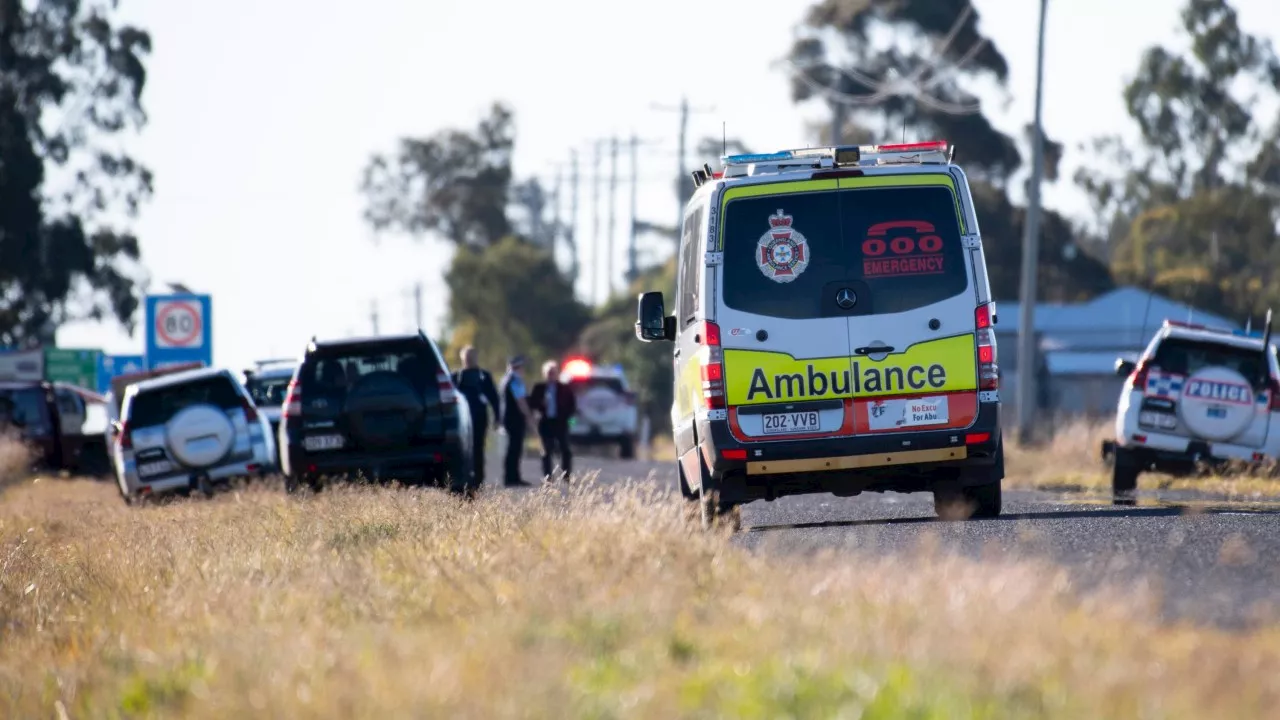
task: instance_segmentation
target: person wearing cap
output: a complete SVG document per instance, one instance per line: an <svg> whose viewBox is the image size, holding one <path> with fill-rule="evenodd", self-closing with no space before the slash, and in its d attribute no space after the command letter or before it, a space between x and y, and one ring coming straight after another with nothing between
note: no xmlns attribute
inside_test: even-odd
<svg viewBox="0 0 1280 720"><path fill-rule="evenodd" d="M460 353L461 368L453 374L453 381L459 392L467 401L472 419L472 440L474 485L478 487L483 484L485 475L485 447L489 422L489 415L491 410L496 424L501 410L501 400L491 374L478 366L476 349L468 344Z"/></svg>
<svg viewBox="0 0 1280 720"><path fill-rule="evenodd" d="M507 371L501 383L501 390L503 399L502 422L507 439L504 467L504 484L509 487L530 486L520 476L520 465L527 428L531 423L531 415L527 397L527 391L522 374L525 361L523 356L517 355L509 359Z"/></svg>
<svg viewBox="0 0 1280 720"><path fill-rule="evenodd" d="M567 481L571 472L572 456L569 441L569 421L576 413L576 396L567 383L561 382L559 364L554 360L548 360L543 366L543 381L534 385L530 395L530 406L538 418L537 428L543 450L541 458L544 478L550 481L553 469L552 454L559 454L561 467Z"/></svg>

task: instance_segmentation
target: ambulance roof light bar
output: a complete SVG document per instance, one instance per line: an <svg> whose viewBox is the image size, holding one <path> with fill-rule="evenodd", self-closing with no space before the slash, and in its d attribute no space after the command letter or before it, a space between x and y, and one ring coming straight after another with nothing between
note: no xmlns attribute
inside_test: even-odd
<svg viewBox="0 0 1280 720"><path fill-rule="evenodd" d="M954 147L945 141L876 145L851 145L785 150L772 153L758 153L723 156L721 160L726 178L753 175L766 170L775 172L790 168L822 168L856 166L915 164L950 164L954 156Z"/></svg>

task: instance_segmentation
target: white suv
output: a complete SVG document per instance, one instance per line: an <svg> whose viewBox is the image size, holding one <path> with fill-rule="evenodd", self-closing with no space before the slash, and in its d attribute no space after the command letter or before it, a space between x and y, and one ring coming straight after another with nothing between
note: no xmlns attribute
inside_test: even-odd
<svg viewBox="0 0 1280 720"><path fill-rule="evenodd" d="M1214 465L1233 461L1255 463L1280 457L1280 370L1269 334L1219 329L1166 320L1137 362L1121 359L1116 362L1117 374L1128 376L1119 398L1114 440L1104 443L1103 455L1113 455L1113 491L1118 502L1129 503L1140 473L1147 470L1179 475L1193 473L1201 463Z"/></svg>
<svg viewBox="0 0 1280 720"><path fill-rule="evenodd" d="M196 369L146 380L127 386L111 452L121 496L131 504L137 497L198 489L205 494L212 493L212 483L266 473L275 462L275 444L265 419L257 411L243 385L227 370Z"/></svg>
<svg viewBox="0 0 1280 720"><path fill-rule="evenodd" d="M577 400L577 414L570 422L570 442L580 445L617 445L621 459L634 459L638 417L635 398L620 367L600 367L581 359L575 358L564 362L561 378L575 393Z"/></svg>

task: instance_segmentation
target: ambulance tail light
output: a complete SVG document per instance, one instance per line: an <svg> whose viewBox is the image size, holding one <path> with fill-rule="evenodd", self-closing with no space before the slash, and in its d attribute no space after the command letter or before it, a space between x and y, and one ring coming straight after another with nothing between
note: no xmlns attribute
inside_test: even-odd
<svg viewBox="0 0 1280 720"><path fill-rule="evenodd" d="M724 380L723 353L721 346L720 328L714 322L705 322L698 334L700 344L703 346L703 361L701 367L702 395L705 408L711 410L726 409L726 402Z"/></svg>
<svg viewBox="0 0 1280 720"><path fill-rule="evenodd" d="M975 311L975 323L978 357L978 369L979 389L984 391L999 390L999 370L996 344L992 322L995 311L994 303L985 303L978 306Z"/></svg>

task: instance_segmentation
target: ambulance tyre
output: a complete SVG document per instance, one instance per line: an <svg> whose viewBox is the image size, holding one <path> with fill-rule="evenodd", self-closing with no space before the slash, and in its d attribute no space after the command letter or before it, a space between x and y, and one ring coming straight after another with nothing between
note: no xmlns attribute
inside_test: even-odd
<svg viewBox="0 0 1280 720"><path fill-rule="evenodd" d="M741 506L724 504L720 502L718 490L707 488L705 484L699 491L699 500L702 528L708 531L721 527L728 527L732 533L741 529Z"/></svg>

